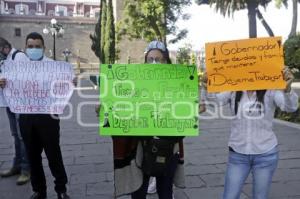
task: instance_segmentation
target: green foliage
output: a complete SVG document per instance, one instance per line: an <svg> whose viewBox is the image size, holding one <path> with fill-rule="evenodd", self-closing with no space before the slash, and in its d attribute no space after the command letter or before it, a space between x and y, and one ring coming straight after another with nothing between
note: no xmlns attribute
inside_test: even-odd
<svg viewBox="0 0 300 199"><path fill-rule="evenodd" d="M191 57L191 63L192 65L196 65L196 55L193 51Z"/></svg>
<svg viewBox="0 0 300 199"><path fill-rule="evenodd" d="M179 48L177 52L176 59L178 64L190 64L192 50L190 45L187 45L184 47Z"/></svg>
<svg viewBox="0 0 300 199"><path fill-rule="evenodd" d="M291 37L285 41L284 45L284 49L285 65L286 65L293 69L294 68L300 70L300 34L297 35L292 37ZM299 76L299 73L298 74Z"/></svg>
<svg viewBox="0 0 300 199"><path fill-rule="evenodd" d="M275 0L275 4L277 8L281 8L283 4L286 8L288 6L287 1L289 0Z"/></svg>
<svg viewBox="0 0 300 199"><path fill-rule="evenodd" d="M106 63L105 60L105 54L104 50L105 42L106 41L105 38L106 23L107 19L107 11L106 0L101 0L101 11L100 9L101 15L101 63Z"/></svg>
<svg viewBox="0 0 300 199"><path fill-rule="evenodd" d="M275 113L275 117L279 119L291 122L300 123L300 106L297 111L292 113L289 113L281 111L279 108L277 108ZM299 105L300 103L300 98L299 100Z"/></svg>
<svg viewBox="0 0 300 199"><path fill-rule="evenodd" d="M115 41L115 31L114 20L113 9L112 0L108 0L107 11L107 19L105 29L105 41L104 50L105 62L102 63L107 63L111 64L115 63Z"/></svg>
<svg viewBox="0 0 300 199"><path fill-rule="evenodd" d="M249 8L248 7L248 3L249 5L250 1L252 2L256 1L260 6L266 7L269 2L271 2L271 0L195 0L195 2L199 5L206 4L215 5L215 7L216 11L221 13L222 15L226 16L232 16L234 12L240 10Z"/></svg>
<svg viewBox="0 0 300 199"><path fill-rule="evenodd" d="M100 18L99 16L98 21L95 27L95 31L93 35L91 33L90 36L91 41L92 39L92 44L91 48L94 52L96 56L100 59L101 55L101 47L100 43L101 39L101 16Z"/></svg>
<svg viewBox="0 0 300 199"><path fill-rule="evenodd" d="M123 19L119 22L118 27L118 39L125 35L129 36L129 39L140 38L144 39L149 42L155 39L166 42L166 36L171 34L174 38L169 42L176 42L181 39L185 38L187 34L187 29L179 30L175 23L181 18L184 19L188 19L189 15L183 13L182 11L183 7L191 4L191 0L138 0L140 1L132 0L125 0L125 6Z"/></svg>

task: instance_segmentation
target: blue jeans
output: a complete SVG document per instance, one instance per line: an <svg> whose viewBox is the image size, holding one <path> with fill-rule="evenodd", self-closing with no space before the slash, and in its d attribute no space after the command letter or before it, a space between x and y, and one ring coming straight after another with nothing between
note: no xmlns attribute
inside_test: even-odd
<svg viewBox="0 0 300 199"><path fill-rule="evenodd" d="M29 162L28 160L26 151L23 139L22 138L20 131L19 122L19 115L12 112L11 112L9 108L6 108L7 113L9 121L11 133L14 138L15 154L15 156L13 162L13 167L17 169L20 169L22 173L28 173L30 170Z"/></svg>
<svg viewBox="0 0 300 199"><path fill-rule="evenodd" d="M224 190L223 199L239 199L243 185L248 176L251 170L253 178L253 199L267 199L273 175L277 167L278 159L279 158L277 146L268 152L263 154L253 155L248 155L237 153L233 151L229 151L229 157L225 179L225 185Z"/></svg>

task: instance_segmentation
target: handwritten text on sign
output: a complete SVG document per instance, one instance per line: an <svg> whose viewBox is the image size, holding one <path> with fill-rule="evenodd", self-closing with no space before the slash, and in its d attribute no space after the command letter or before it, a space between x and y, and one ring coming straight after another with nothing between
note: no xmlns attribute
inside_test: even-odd
<svg viewBox="0 0 300 199"><path fill-rule="evenodd" d="M285 88L285 81L283 80L282 71L284 63L283 58L283 48L280 37L274 37L270 38L257 38L241 40L210 43L206 43L206 60L208 80L208 92L233 91L249 90L272 89L281 89Z"/></svg>
<svg viewBox="0 0 300 199"><path fill-rule="evenodd" d="M22 62L7 62L4 63L2 72L7 81L4 91L4 96L12 112L17 113L62 114L64 109L68 102L72 94L73 90L72 80L74 77L72 66L71 64L64 62L51 61L45 62L40 61Z"/></svg>
<svg viewBox="0 0 300 199"><path fill-rule="evenodd" d="M100 78L100 100L101 104L100 117L100 135L121 135L126 136L130 135L141 136L194 136L198 135L198 84L197 71L195 66L163 64L135 64L121 65L123 64L108 65L102 64Z"/></svg>

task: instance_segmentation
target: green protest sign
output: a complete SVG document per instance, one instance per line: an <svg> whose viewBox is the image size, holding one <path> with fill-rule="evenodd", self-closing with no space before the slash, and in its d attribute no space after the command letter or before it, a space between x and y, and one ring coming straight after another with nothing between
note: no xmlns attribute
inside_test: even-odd
<svg viewBox="0 0 300 199"><path fill-rule="evenodd" d="M102 64L100 76L100 101L101 105L100 114L100 135L131 136L198 136L198 83L197 70L195 66L191 66L172 64L114 64L112 65Z"/></svg>

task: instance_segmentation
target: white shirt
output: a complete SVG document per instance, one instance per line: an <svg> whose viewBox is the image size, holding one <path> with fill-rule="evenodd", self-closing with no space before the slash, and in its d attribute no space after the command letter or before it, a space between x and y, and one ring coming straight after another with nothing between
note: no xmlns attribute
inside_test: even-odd
<svg viewBox="0 0 300 199"><path fill-rule="evenodd" d="M285 93L281 90L267 90L265 94L264 101L264 105L262 105L261 113L260 115L259 103L257 100L255 91L252 96L248 98L247 92L244 91L241 99L239 105L238 111L236 115L234 110L235 98L235 92L225 92L216 94L217 100L223 103L223 104L230 103L231 114L235 116L231 123L231 132L229 142L229 146L233 148L233 150L239 153L246 154L260 154L265 153L269 151L278 144L277 139L273 131L273 125L274 113L277 106L283 111L289 112L293 112L297 110L298 106L298 98L297 94L293 90L289 93Z"/></svg>
<svg viewBox="0 0 300 199"><path fill-rule="evenodd" d="M30 60L26 55L24 52L20 52L16 53L14 60L12 60L12 56L16 50L15 48L12 48L9 54L8 55L6 60L9 61L17 61L21 62L30 61Z"/></svg>

